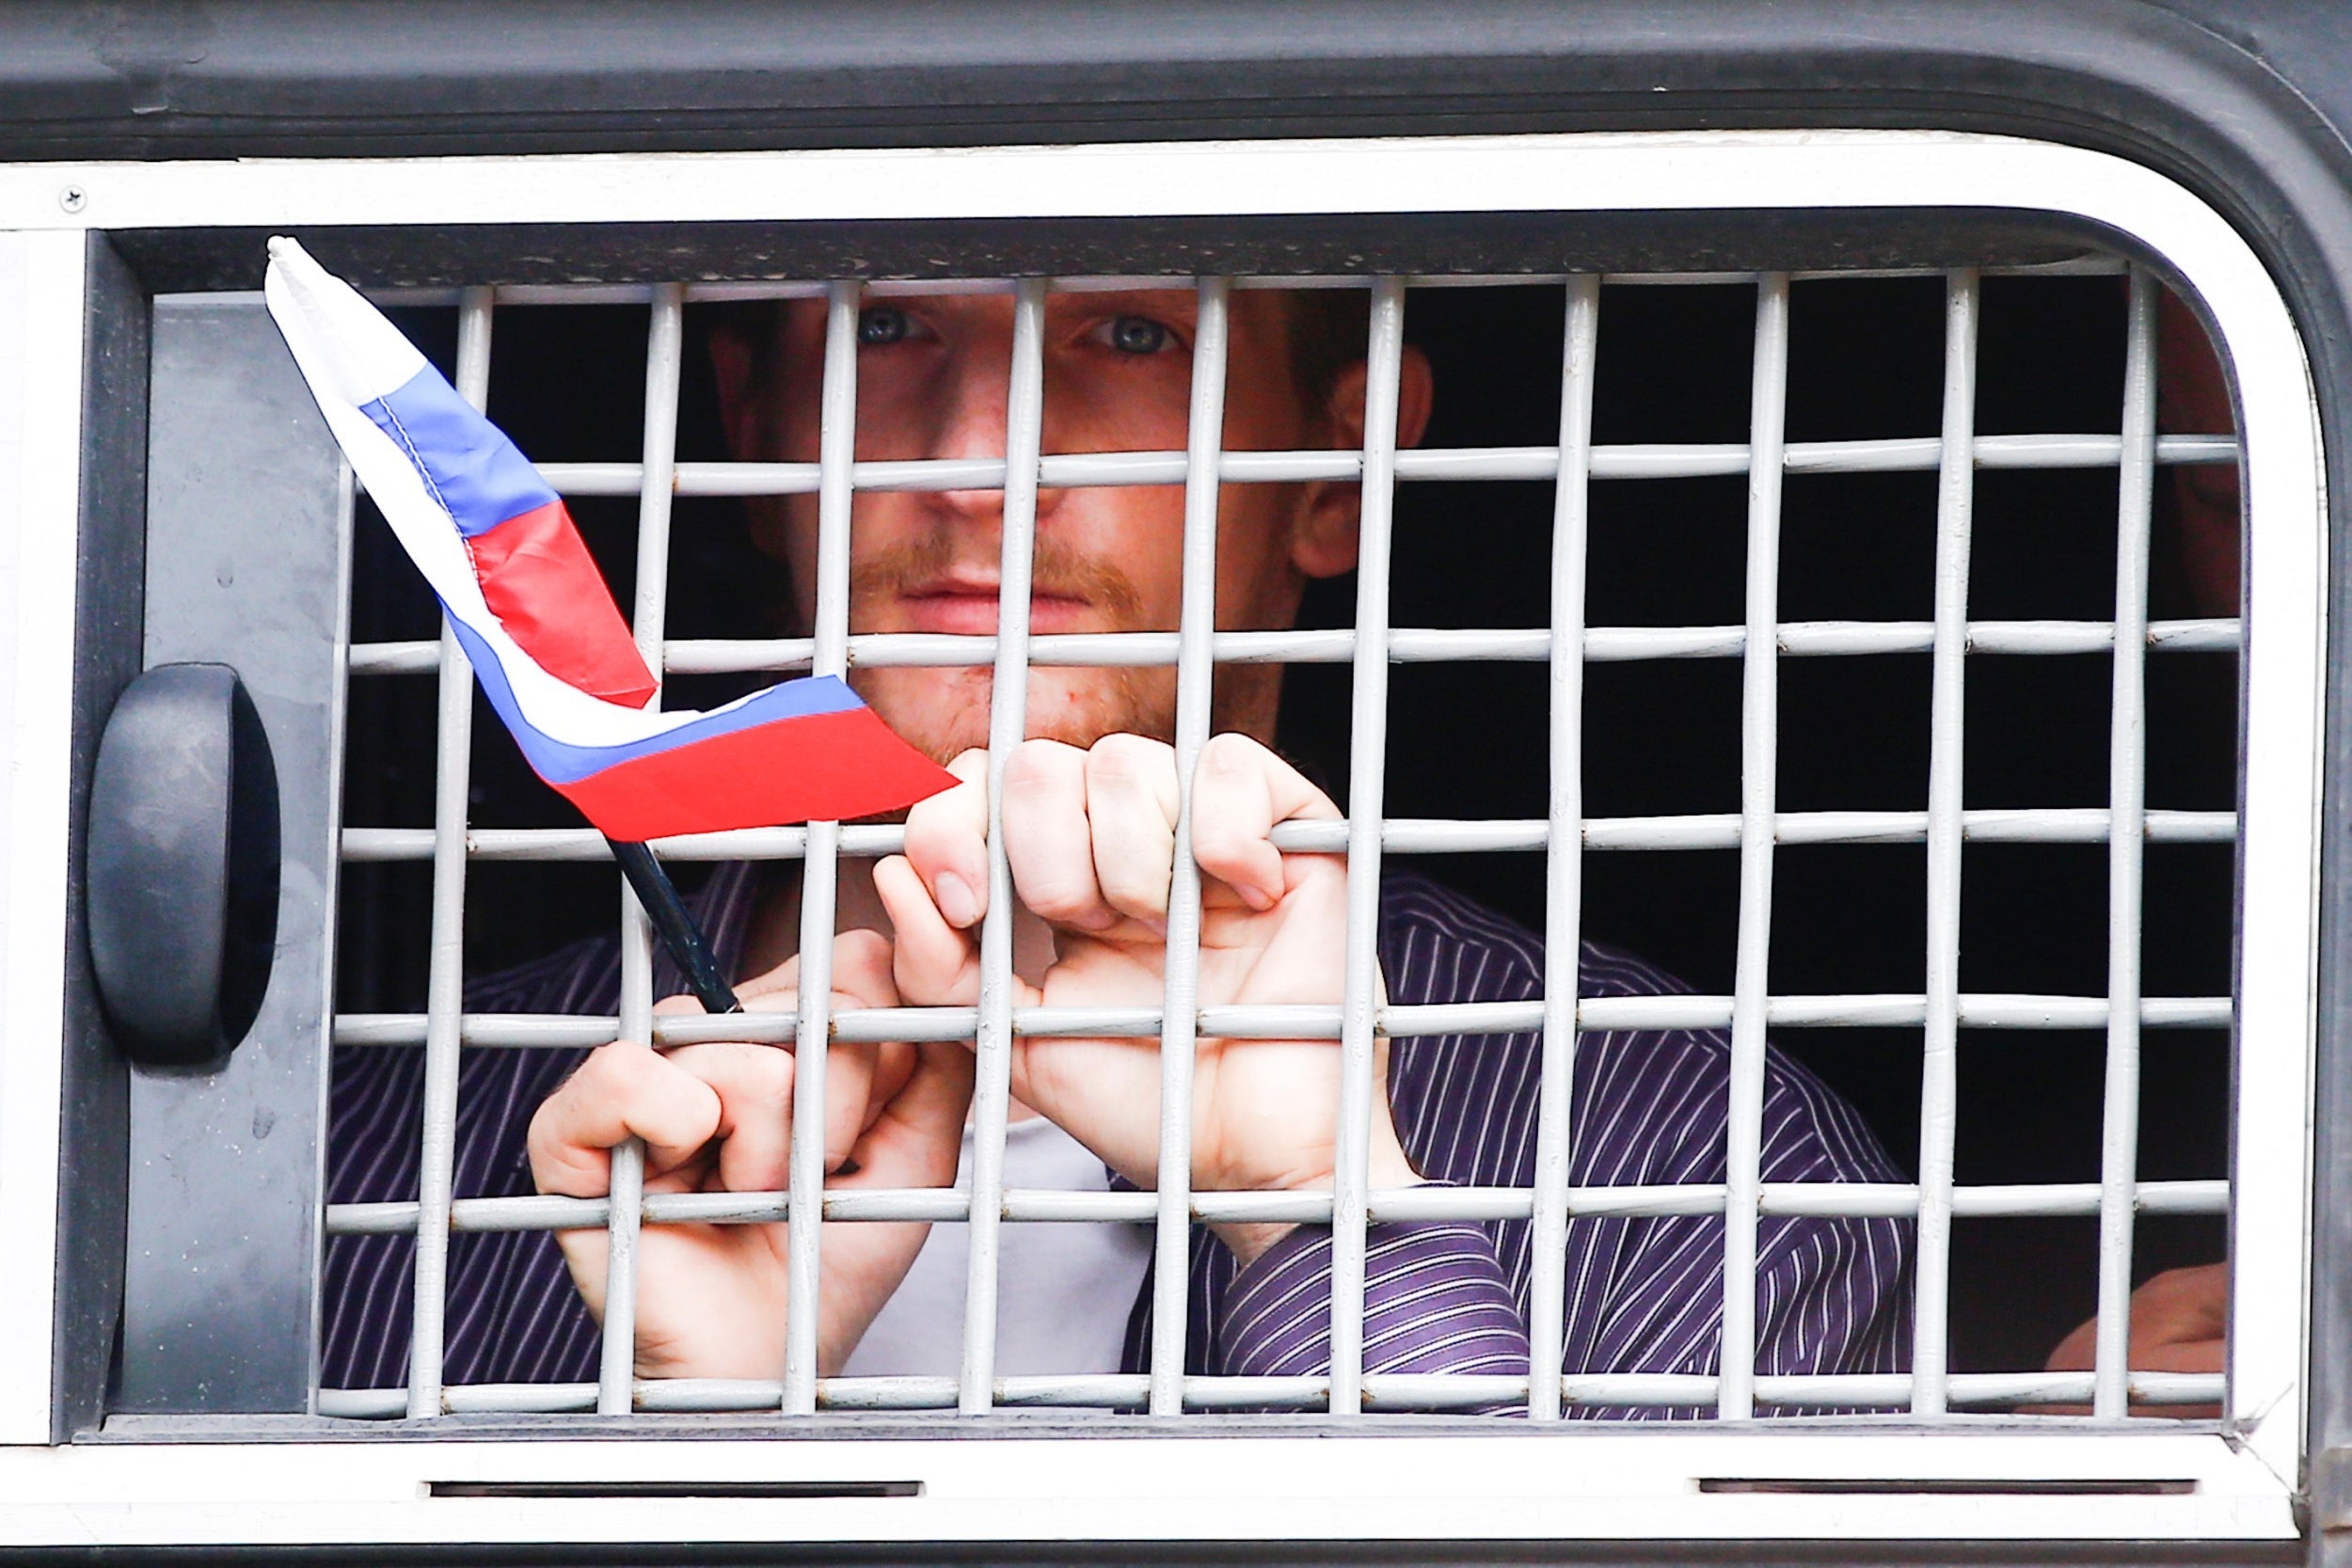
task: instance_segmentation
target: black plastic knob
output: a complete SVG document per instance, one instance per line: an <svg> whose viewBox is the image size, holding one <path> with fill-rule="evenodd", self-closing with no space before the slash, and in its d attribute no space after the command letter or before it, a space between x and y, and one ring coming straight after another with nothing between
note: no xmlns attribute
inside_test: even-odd
<svg viewBox="0 0 2352 1568"><path fill-rule="evenodd" d="M86 866L89 945L100 996L118 1041L130 1059L150 1066L194 1067L223 1058L249 1031L267 988L277 942L280 832L276 769L261 719L234 671L221 664L188 663L155 667L137 677L119 699L101 739L92 785Z"/></svg>

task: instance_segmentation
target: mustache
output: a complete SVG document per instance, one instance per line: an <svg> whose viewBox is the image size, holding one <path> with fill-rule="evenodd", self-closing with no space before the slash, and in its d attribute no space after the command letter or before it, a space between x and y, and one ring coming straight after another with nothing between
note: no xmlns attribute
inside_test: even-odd
<svg viewBox="0 0 2352 1568"><path fill-rule="evenodd" d="M1032 595L1077 599L1110 612L1116 622L1131 625L1141 616L1142 597L1130 578L1107 562L1082 555L1058 539L1040 534L1034 541L1032 559ZM964 558L953 534L943 531L890 546L850 564L850 594L853 606L896 596L933 581L949 572Z"/></svg>

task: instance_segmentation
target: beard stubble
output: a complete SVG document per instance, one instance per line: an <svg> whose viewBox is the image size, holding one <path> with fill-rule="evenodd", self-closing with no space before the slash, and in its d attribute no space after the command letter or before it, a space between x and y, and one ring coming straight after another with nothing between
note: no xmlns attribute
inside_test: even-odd
<svg viewBox="0 0 2352 1568"><path fill-rule="evenodd" d="M1032 667L1029 676L1026 734L1086 749L1107 734L1132 733L1168 742L1174 738L1175 679L1170 666ZM849 681L906 740L943 765L962 752L987 744L993 673L989 667L899 668L852 670ZM1131 579L1110 563L1079 554L1048 534L1035 541L1032 562L1032 595L1075 599L1097 610L1106 631L1173 630L1146 625L1142 596ZM910 590L946 575L962 558L954 534L939 530L851 562L850 620L852 632L873 630L878 612ZM931 702L894 701L903 682L922 682Z"/></svg>

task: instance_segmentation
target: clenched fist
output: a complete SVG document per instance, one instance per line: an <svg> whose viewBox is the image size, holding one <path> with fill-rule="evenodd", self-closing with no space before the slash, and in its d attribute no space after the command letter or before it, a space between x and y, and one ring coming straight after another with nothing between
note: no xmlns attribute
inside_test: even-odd
<svg viewBox="0 0 2352 1568"><path fill-rule="evenodd" d="M1008 760L1001 821L1017 900L1052 927L1055 958L1038 985L1018 982L1017 1005L1052 1006L1160 1006L1178 792L1174 752L1165 743L1116 734L1083 751L1053 740L1027 740ZM1345 863L1328 855L1282 855L1269 840L1276 823L1341 815L1321 791L1256 740L1224 734L1205 747L1195 782L1193 849L1203 877L1200 1005L1335 1005L1342 999L1345 936ZM1192 1187L1208 1191L1328 1189L1333 1177L1341 1054L1335 1039L1200 1039L1195 1071ZM973 751L950 764L963 784L915 806L907 819L906 854L879 863L874 883L895 927L896 988L909 1005L974 1005L978 993L977 930L988 898L984 752ZM1148 1190L1157 1181L1158 1039L1041 1037L1014 1041L1011 1093L1065 1129L1120 1174ZM1389 1113L1384 1046L1375 1069L1371 1175L1375 1187L1418 1181L1399 1146ZM1220 1226L1219 1233L1246 1263L1289 1227Z"/></svg>

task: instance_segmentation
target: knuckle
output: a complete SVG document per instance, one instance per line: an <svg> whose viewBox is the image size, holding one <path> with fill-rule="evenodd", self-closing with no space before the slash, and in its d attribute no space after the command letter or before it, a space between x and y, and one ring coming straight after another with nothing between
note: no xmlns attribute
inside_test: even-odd
<svg viewBox="0 0 2352 1568"><path fill-rule="evenodd" d="M912 865L933 867L955 853L959 841L974 836L967 825L938 816L919 817L911 815L905 826L903 841L905 856Z"/></svg>
<svg viewBox="0 0 2352 1568"><path fill-rule="evenodd" d="M1168 771L1173 756L1172 749L1164 742L1132 733L1115 732L1097 740L1087 755L1089 778L1120 784L1146 783Z"/></svg>
<svg viewBox="0 0 2352 1568"><path fill-rule="evenodd" d="M1165 915L1168 904L1170 882L1166 877L1156 881L1148 881L1139 878L1106 889L1107 902L1116 910L1140 917L1159 918Z"/></svg>
<svg viewBox="0 0 2352 1568"><path fill-rule="evenodd" d="M1201 752L1201 767L1206 770L1228 776L1249 773L1261 768L1270 753L1251 737L1233 732L1224 732L1211 737Z"/></svg>
<svg viewBox="0 0 2352 1568"><path fill-rule="evenodd" d="M1006 766L1006 785L1009 790L1031 791L1059 787L1077 776L1083 765L1084 753L1061 742L1046 739L1033 739L1022 742L1008 758Z"/></svg>
<svg viewBox="0 0 2352 1568"><path fill-rule="evenodd" d="M1072 918L1092 911L1096 901L1096 889L1073 878L1052 877L1034 879L1023 889L1023 900L1037 914L1049 920Z"/></svg>

